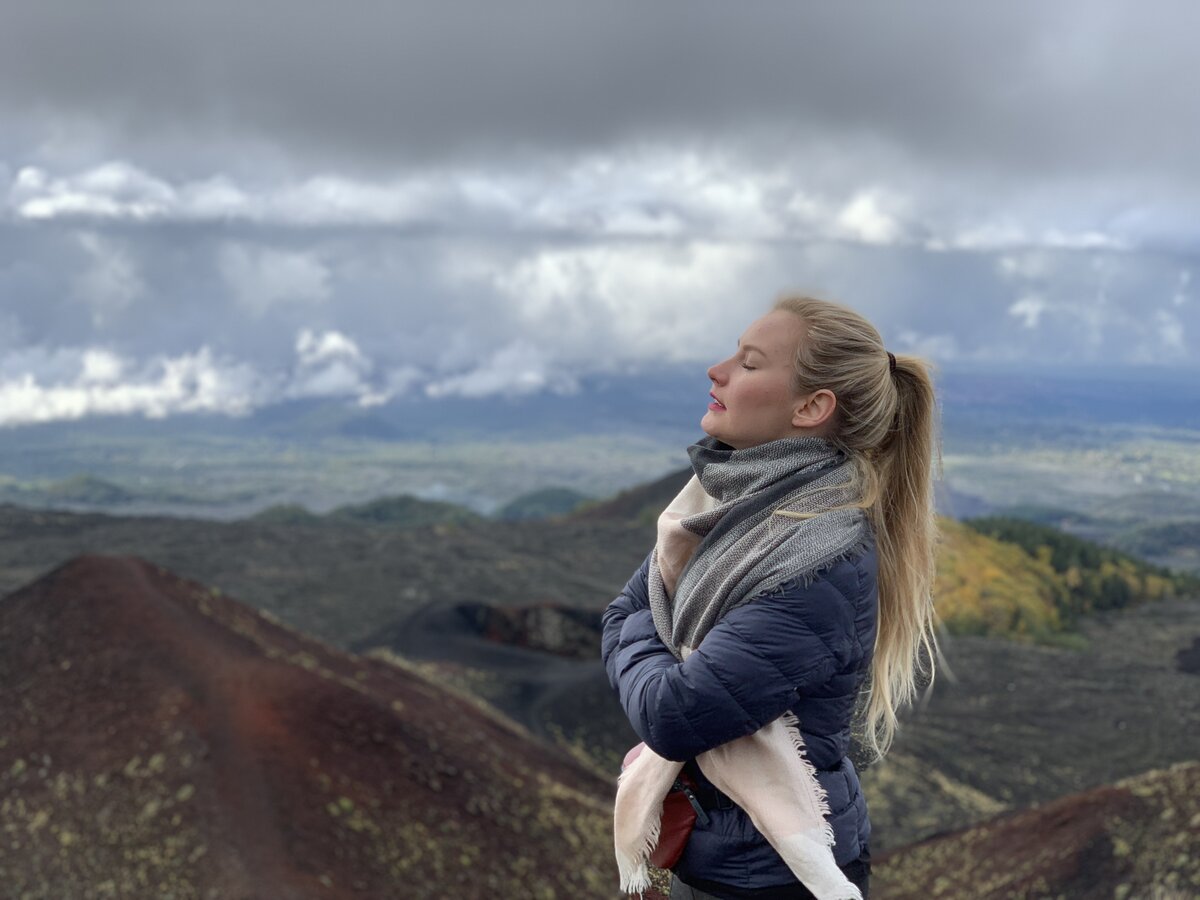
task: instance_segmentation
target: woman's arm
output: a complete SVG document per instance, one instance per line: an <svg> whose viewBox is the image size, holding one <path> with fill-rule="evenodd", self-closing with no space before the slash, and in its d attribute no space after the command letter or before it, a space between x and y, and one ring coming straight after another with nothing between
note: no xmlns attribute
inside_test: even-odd
<svg viewBox="0 0 1200 900"><path fill-rule="evenodd" d="M658 638L645 597L645 564L604 615L604 656L606 669L635 732L659 755L681 762L729 741L757 731L791 707L799 694L822 684L850 662L857 648L853 604L829 582L818 579L806 588L794 583L759 597L731 611L681 664Z"/></svg>
<svg viewBox="0 0 1200 900"><path fill-rule="evenodd" d="M648 577L651 553L629 580L616 599L610 603L602 616L602 638L601 655L614 691L619 689L619 683L615 671L611 664L615 662L616 650L622 646L621 635L624 627L631 617L640 612L649 617ZM662 645L662 651L675 660L666 647ZM652 619L650 626L653 631Z"/></svg>

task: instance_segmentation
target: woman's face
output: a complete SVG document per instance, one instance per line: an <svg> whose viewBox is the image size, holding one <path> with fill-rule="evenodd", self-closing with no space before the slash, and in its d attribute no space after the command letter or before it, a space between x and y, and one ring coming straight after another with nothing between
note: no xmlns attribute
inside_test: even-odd
<svg viewBox="0 0 1200 900"><path fill-rule="evenodd" d="M789 312L777 309L757 320L748 327L739 340L737 352L727 359L712 366L707 373L712 382L711 402L700 426L707 434L737 449L743 449L781 438L798 436L806 432L798 426L797 408L804 406L804 398L793 391L792 383L794 354L804 334L802 319Z"/></svg>

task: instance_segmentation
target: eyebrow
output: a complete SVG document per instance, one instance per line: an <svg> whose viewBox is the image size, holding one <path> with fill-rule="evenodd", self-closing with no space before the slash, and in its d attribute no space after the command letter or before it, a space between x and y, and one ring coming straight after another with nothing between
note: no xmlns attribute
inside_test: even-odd
<svg viewBox="0 0 1200 900"><path fill-rule="evenodd" d="M739 339L738 345L739 349L745 352L757 352L764 357L768 355L760 348L751 344L742 345Z"/></svg>

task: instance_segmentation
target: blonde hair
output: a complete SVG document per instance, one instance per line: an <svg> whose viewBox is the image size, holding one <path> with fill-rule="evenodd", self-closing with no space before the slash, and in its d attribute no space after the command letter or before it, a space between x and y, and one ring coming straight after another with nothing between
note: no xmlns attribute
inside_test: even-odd
<svg viewBox="0 0 1200 900"><path fill-rule="evenodd" d="M876 643L865 710L865 740L877 761L886 754L896 733L898 709L912 702L927 662L929 685L933 680L939 653L936 636L937 620L932 597L937 529L933 506L933 461L940 467L940 433L930 364L917 356L896 354L894 372L879 331L859 313L839 304L803 296L784 296L773 307L799 316L806 329L794 358L794 387L802 394L826 388L837 397L829 439L846 451L854 462L860 500L875 531L879 562L879 601Z"/></svg>

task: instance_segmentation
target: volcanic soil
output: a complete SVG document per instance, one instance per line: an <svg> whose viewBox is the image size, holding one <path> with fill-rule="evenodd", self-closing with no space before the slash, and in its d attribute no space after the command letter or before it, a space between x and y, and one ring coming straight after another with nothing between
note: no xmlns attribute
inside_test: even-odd
<svg viewBox="0 0 1200 900"><path fill-rule="evenodd" d="M0 796L2 800L0 879L8 896L28 898L271 898L611 897L616 892L608 829L613 785L470 699L391 663L352 656L292 631L219 592L132 557L82 556L0 601Z"/></svg>

